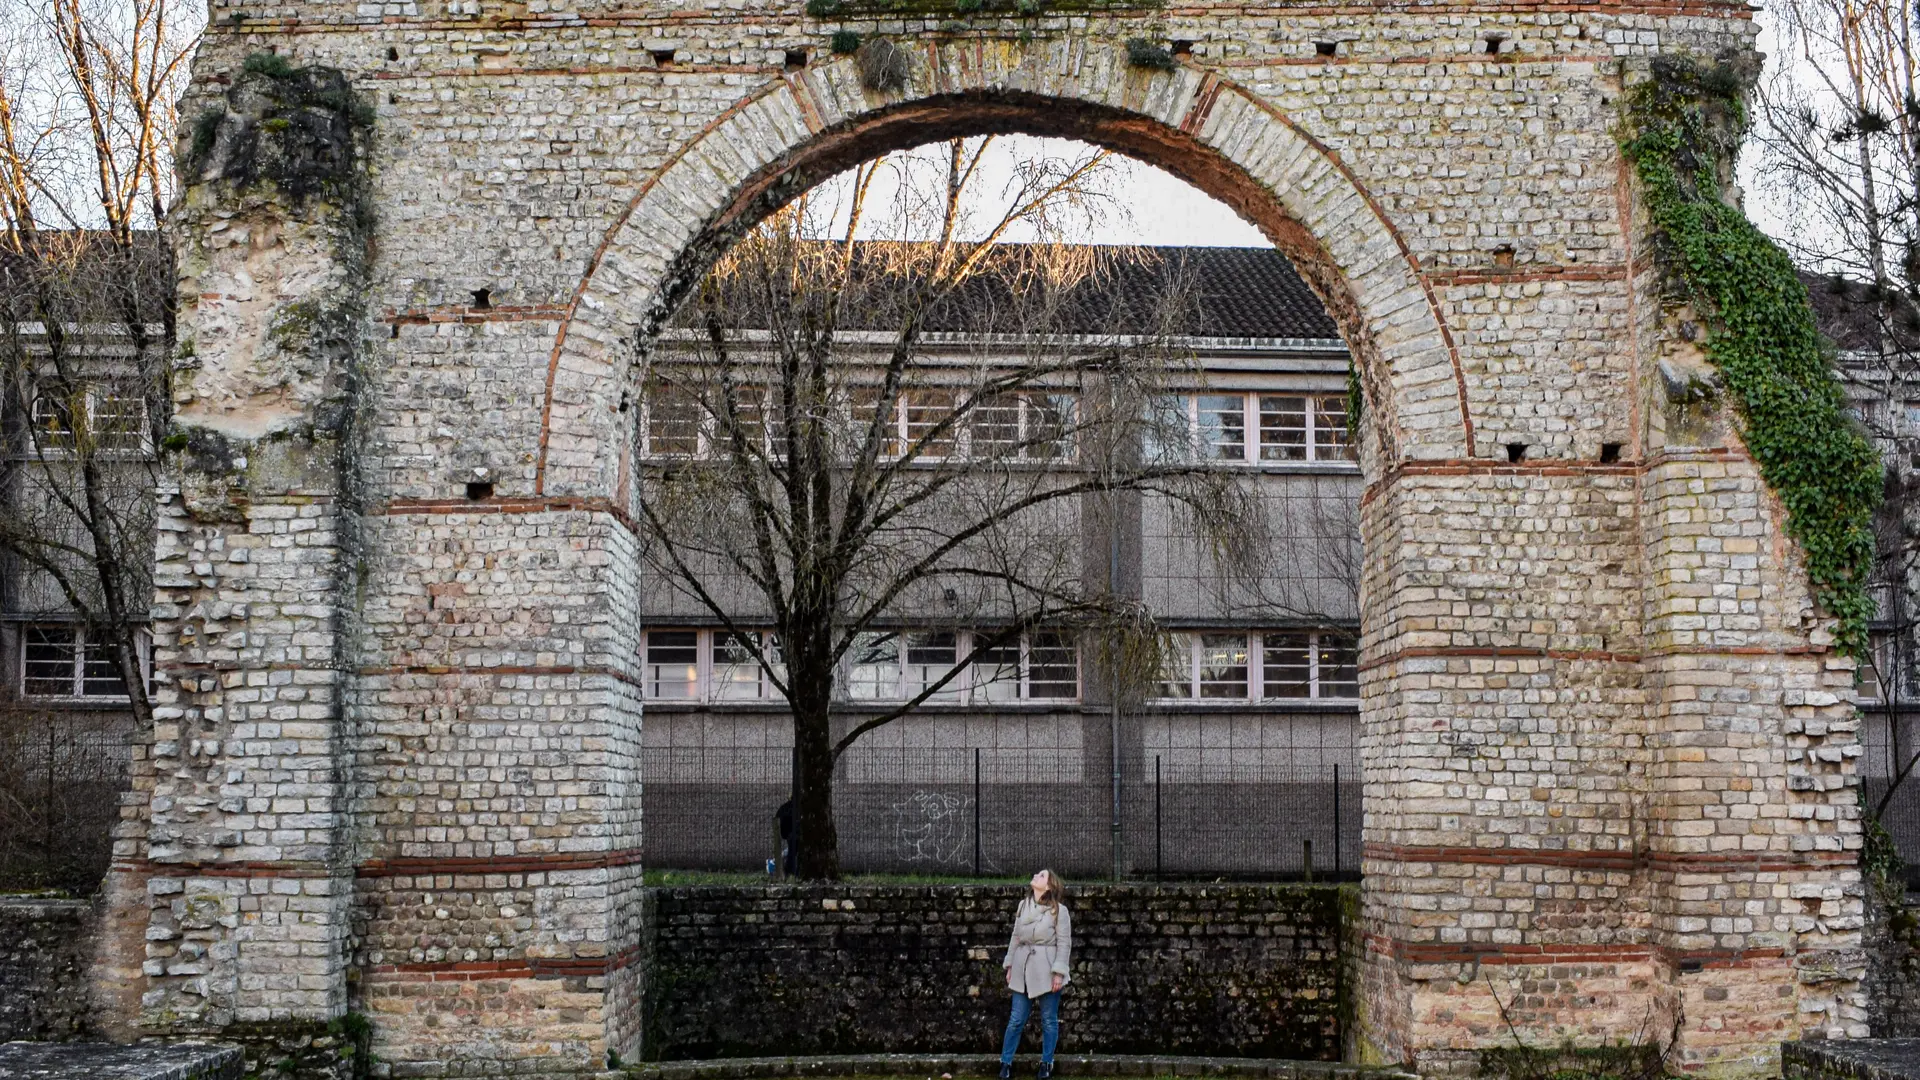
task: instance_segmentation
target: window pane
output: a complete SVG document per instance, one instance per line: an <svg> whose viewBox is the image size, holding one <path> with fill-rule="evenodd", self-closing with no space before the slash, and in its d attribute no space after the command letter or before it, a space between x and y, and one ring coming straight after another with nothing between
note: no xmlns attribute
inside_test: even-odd
<svg viewBox="0 0 1920 1080"><path fill-rule="evenodd" d="M994 459L1016 454L1019 445L1021 401L1017 395L1003 394L982 399L975 407L970 419L971 423L972 455L981 459Z"/></svg>
<svg viewBox="0 0 1920 1080"><path fill-rule="evenodd" d="M136 452L144 449L146 430L146 400L137 394L103 387L93 399L91 423L97 449L121 452Z"/></svg>
<svg viewBox="0 0 1920 1080"><path fill-rule="evenodd" d="M948 674L957 663L957 634L951 631L917 632L907 635L906 650L906 696L911 697L919 694ZM929 701L950 701L958 699L960 688L956 679L932 697Z"/></svg>
<svg viewBox="0 0 1920 1080"><path fill-rule="evenodd" d="M645 634L646 647L644 670L645 692L648 697L658 700L688 700L696 698L698 693L698 632L689 630L649 631Z"/></svg>
<svg viewBox="0 0 1920 1080"><path fill-rule="evenodd" d="M1315 399L1314 435L1314 456L1316 460L1335 460L1351 457L1346 421L1347 402L1344 395L1323 395Z"/></svg>
<svg viewBox="0 0 1920 1080"><path fill-rule="evenodd" d="M1259 399L1260 417L1260 458L1264 461L1298 461L1307 459L1307 398L1299 396L1262 395Z"/></svg>
<svg viewBox="0 0 1920 1080"><path fill-rule="evenodd" d="M1021 696L1020 663L1020 642L1016 639L993 648L981 648L976 651L971 670L971 678L977 699L990 702L1010 702L1019 700ZM992 631L976 633L974 641L978 642L990 636Z"/></svg>
<svg viewBox="0 0 1920 1080"><path fill-rule="evenodd" d="M649 392L647 443L647 454L657 456L692 457L697 453L703 411L698 400L683 388L655 385Z"/></svg>
<svg viewBox="0 0 1920 1080"><path fill-rule="evenodd" d="M869 386L852 387L848 395L850 424L847 438L849 454L858 454L865 442L871 425L879 408L880 389ZM889 410L889 415L883 423L883 436L879 451L880 455L894 455L899 453L897 401L896 408Z"/></svg>
<svg viewBox="0 0 1920 1080"><path fill-rule="evenodd" d="M1183 396L1163 395L1152 398L1146 405L1143 415L1142 455L1145 462L1164 464L1189 460L1192 455L1192 433L1188 410L1189 399Z"/></svg>
<svg viewBox="0 0 1920 1080"><path fill-rule="evenodd" d="M1211 460L1244 461L1246 457L1245 401L1242 395L1203 395L1198 398L1198 440L1203 456Z"/></svg>
<svg viewBox="0 0 1920 1080"><path fill-rule="evenodd" d="M714 396L716 411L714 422L714 453L719 454L730 454L735 427L744 440L750 456L755 452L765 453L768 448L768 440L765 389L758 387L741 387L735 389L732 411L732 424L728 422L727 407L723 395L717 392Z"/></svg>
<svg viewBox="0 0 1920 1080"><path fill-rule="evenodd" d="M956 396L954 392L942 390L915 390L903 395L905 415L905 446L910 449L921 440L929 437L937 426L952 415ZM918 450L916 458L938 460L952 456L956 443L957 432L948 427L939 437L932 439Z"/></svg>
<svg viewBox="0 0 1920 1080"><path fill-rule="evenodd" d="M1193 672L1192 639L1188 634L1164 634L1161 642L1162 664L1158 694L1160 698L1175 699L1191 699L1193 695Z"/></svg>
<svg viewBox="0 0 1920 1080"><path fill-rule="evenodd" d="M89 696L127 697L127 688L120 674L111 649L107 643L84 642L84 655L82 677L82 694Z"/></svg>
<svg viewBox="0 0 1920 1080"><path fill-rule="evenodd" d="M44 394L33 401L32 418L36 440L41 450L70 450L74 447L73 424L73 410L68 400Z"/></svg>
<svg viewBox="0 0 1920 1080"><path fill-rule="evenodd" d="M24 666L23 693L29 696L72 696L75 691L76 636L72 628L35 626L26 628L24 636Z"/></svg>
<svg viewBox="0 0 1920 1080"><path fill-rule="evenodd" d="M758 643L759 635L737 635L727 632L715 631L713 637L713 653L711 661L711 675L714 701L760 700L763 696L761 666L754 658L748 642Z"/></svg>
<svg viewBox="0 0 1920 1080"><path fill-rule="evenodd" d="M1342 635L1321 634L1317 639L1319 651L1319 683L1317 696L1323 698L1358 698L1357 645L1355 639Z"/></svg>
<svg viewBox="0 0 1920 1080"><path fill-rule="evenodd" d="M850 654L848 693L853 700L888 700L899 696L900 654L900 636L889 632L866 632L858 635Z"/></svg>
<svg viewBox="0 0 1920 1080"><path fill-rule="evenodd" d="M1310 635L1303 632L1266 633L1263 643L1263 696L1267 698L1306 698L1311 696Z"/></svg>
<svg viewBox="0 0 1920 1080"><path fill-rule="evenodd" d="M1243 634L1203 634L1201 638L1199 662L1199 697L1204 698L1246 698L1248 694L1248 656L1247 637Z"/></svg>
<svg viewBox="0 0 1920 1080"><path fill-rule="evenodd" d="M1074 641L1066 635L1050 632L1032 634L1029 650L1029 697L1036 699L1070 699L1078 696L1077 648Z"/></svg>
<svg viewBox="0 0 1920 1080"><path fill-rule="evenodd" d="M1070 460L1074 457L1072 432L1075 421L1076 400L1073 394L1033 394L1026 397L1025 457L1035 460Z"/></svg>

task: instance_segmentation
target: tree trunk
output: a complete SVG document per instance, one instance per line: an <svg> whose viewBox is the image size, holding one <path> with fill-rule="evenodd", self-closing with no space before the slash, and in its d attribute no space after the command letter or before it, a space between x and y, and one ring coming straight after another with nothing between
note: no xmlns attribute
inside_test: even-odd
<svg viewBox="0 0 1920 1080"><path fill-rule="evenodd" d="M797 871L802 880L836 880L839 875L837 840L833 811L834 758L829 723L829 713L823 702L817 706L804 708L796 706L794 714L796 757L795 765L799 772L798 796L796 801L797 849Z"/></svg>

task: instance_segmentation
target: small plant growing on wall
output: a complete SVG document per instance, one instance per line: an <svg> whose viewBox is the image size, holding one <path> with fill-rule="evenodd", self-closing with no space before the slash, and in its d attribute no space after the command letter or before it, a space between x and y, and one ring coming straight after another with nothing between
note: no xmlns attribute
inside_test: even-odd
<svg viewBox="0 0 1920 1080"><path fill-rule="evenodd" d="M1126 41L1127 57L1130 66L1152 70L1170 70L1176 65L1171 51L1163 45L1138 36Z"/></svg>
<svg viewBox="0 0 1920 1080"><path fill-rule="evenodd" d="M878 92L889 92L899 90L907 84L912 72L911 55L885 38L872 38L859 45L854 55L863 87Z"/></svg>

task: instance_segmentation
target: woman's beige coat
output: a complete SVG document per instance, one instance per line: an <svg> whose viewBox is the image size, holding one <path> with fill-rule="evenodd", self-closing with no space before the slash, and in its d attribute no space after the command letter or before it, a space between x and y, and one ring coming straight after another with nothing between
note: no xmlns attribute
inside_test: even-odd
<svg viewBox="0 0 1920 1080"><path fill-rule="evenodd" d="M1064 903L1050 908L1035 902L1030 895L1022 901L1017 913L1009 946L1003 965L1007 970L1010 990L1036 998L1052 991L1051 976L1061 975L1063 988L1070 979L1069 967L1072 937L1070 915Z"/></svg>

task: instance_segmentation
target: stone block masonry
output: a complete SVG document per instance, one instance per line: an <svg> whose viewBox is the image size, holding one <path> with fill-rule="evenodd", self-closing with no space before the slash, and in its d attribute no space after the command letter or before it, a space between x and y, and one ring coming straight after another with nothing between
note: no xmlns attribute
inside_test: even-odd
<svg viewBox="0 0 1920 1080"><path fill-rule="evenodd" d="M1370 2L1316 9L1239 0L1178 7L863 14L856 0L819 19L794 0L661 4L495 0L217 0L183 115L215 117L219 134L173 223L183 270L176 434L166 456L154 629L160 710L133 779L145 802L116 849L117 925L145 924L136 1021L153 1033L217 1033L245 1023L322 1022L358 1006L394 1076L578 1075L637 1054L651 1000L640 877L639 570L631 518L638 360L669 311L735 236L809 184L870 155L946 135L1010 130L1092 140L1168 169L1237 207L1293 259L1341 326L1365 389L1361 672L1366 860L1354 1043L1362 1057L1441 1072L1520 1032L1538 1044L1667 1038L1671 1066L1715 1075L1771 1074L1781 1039L1866 1034L1850 661L1836 656L1781 514L1739 441L1736 417L1678 417L1654 372L1677 349L1613 126L1618 95L1656 53L1750 48L1751 10L1720 0ZM270 124L304 88L352 92L324 154L280 153L273 162L334 161L337 175L254 182L233 154L317 127ZM874 92L827 44L839 29L892 38L911 58L905 86ZM1190 43L1169 70L1130 65L1131 37ZM311 72L283 85L243 65L267 50Z"/></svg>
<svg viewBox="0 0 1920 1080"><path fill-rule="evenodd" d="M90 1033L87 973L93 920L87 903L78 900L0 899L0 1041L60 1041L84 1037Z"/></svg>
<svg viewBox="0 0 1920 1080"><path fill-rule="evenodd" d="M649 1059L861 1053L996 1052L1011 998L1000 965L1022 889L972 886L710 887L658 888L650 933L644 1053ZM1340 1056L1345 991L1342 886L1094 885L1073 890L1074 979L1062 1002L1062 1053L1158 1054L1335 1060ZM1037 1025L1024 1052L1037 1052Z"/></svg>

